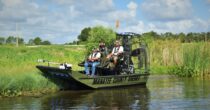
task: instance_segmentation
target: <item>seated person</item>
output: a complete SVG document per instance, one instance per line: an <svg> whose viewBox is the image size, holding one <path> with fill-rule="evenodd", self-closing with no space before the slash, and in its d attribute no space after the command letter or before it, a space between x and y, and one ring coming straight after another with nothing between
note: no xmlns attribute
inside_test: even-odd
<svg viewBox="0 0 210 110"><path fill-rule="evenodd" d="M123 46L121 46L119 41L118 40L115 42L115 46L112 51L107 57L108 59L113 58L114 62L114 65L118 64L117 63L117 61L119 57L120 54L121 56L124 50Z"/></svg>
<svg viewBox="0 0 210 110"><path fill-rule="evenodd" d="M99 51L101 52L102 56L103 58L103 56L107 56L107 48L104 41L100 41L99 46Z"/></svg>
<svg viewBox="0 0 210 110"><path fill-rule="evenodd" d="M101 55L99 51L99 50L94 48L93 51L89 56L87 60L87 62L86 60L84 65L85 69L85 74L89 76L90 74L89 67L87 66L91 65L91 69L92 73L91 76L94 76L95 74L96 66L100 64L100 59Z"/></svg>

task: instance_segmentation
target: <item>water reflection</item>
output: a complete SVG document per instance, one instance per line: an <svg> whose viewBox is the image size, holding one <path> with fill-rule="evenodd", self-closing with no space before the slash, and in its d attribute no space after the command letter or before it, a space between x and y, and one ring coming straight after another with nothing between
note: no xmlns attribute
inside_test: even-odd
<svg viewBox="0 0 210 110"><path fill-rule="evenodd" d="M26 109L32 109L37 110L44 109L42 110L57 109L86 109L84 110L93 109L116 109L116 110L120 109L145 110L166 110L170 109L174 110L181 110L185 109L194 110L204 110L209 109L210 103L210 80L206 79L205 80L201 79L191 78L180 78L169 76L151 76L147 84L147 87L135 86L131 87L111 89L90 91L64 91L53 94L49 94L38 98L30 97L5 98L0 98L0 110L4 110L19 109L21 110Z"/></svg>
<svg viewBox="0 0 210 110"><path fill-rule="evenodd" d="M154 76L150 78L148 85L149 90L151 91L150 96L150 105L149 109L160 110L169 110L167 109L177 110L181 109L181 110L185 109L194 110L205 110L209 109L210 103L210 80L208 79L188 78L179 78L172 76Z"/></svg>
<svg viewBox="0 0 210 110"><path fill-rule="evenodd" d="M42 106L45 106L45 108L56 109L139 109L146 110L148 109L149 95L149 90L145 87L143 88L139 86L135 86L135 87L124 88L112 89L103 90L91 91L69 91L61 92L58 94L54 95L50 95L46 97L45 97L41 100L43 101Z"/></svg>

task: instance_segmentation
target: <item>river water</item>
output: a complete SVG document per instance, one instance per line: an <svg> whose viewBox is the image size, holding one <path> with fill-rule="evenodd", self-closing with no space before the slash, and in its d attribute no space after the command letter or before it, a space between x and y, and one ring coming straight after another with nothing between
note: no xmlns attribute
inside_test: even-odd
<svg viewBox="0 0 210 110"><path fill-rule="evenodd" d="M120 110L118 109L127 110L129 109L134 110L210 110L210 79L183 78L179 78L172 76L165 76L150 76L149 81L148 79L147 87L136 86L130 87L101 90L65 91L57 92L59 93L50 94L39 97L27 97L5 98L0 98L0 110L7 110L16 109L14 110L21 109L19 110L28 109L37 110L44 109L42 110L55 109L72 109L93 110L97 109L102 110L100 109L111 110Z"/></svg>

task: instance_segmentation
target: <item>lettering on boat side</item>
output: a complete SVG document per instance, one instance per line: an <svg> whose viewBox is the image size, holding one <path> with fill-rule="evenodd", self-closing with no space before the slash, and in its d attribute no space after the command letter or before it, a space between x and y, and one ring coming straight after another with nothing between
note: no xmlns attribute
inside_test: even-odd
<svg viewBox="0 0 210 110"><path fill-rule="evenodd" d="M128 80L129 81L136 81L140 79L140 76L130 76Z"/></svg>
<svg viewBox="0 0 210 110"><path fill-rule="evenodd" d="M127 76L122 76L124 77L117 77L113 78L113 83L117 83L124 82L127 80Z"/></svg>
<svg viewBox="0 0 210 110"><path fill-rule="evenodd" d="M113 78L94 78L93 83L94 84L110 84L111 83L111 79Z"/></svg>
<svg viewBox="0 0 210 110"><path fill-rule="evenodd" d="M93 84L105 84L118 83L127 82L125 81L129 82L132 81L136 81L140 80L141 75L140 77L140 75L135 75L137 76L127 76L113 77L99 78L94 78L93 80Z"/></svg>

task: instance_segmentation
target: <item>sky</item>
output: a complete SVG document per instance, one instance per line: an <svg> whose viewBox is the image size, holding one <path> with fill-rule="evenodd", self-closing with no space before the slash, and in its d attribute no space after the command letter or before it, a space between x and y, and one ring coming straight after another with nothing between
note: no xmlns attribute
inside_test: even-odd
<svg viewBox="0 0 210 110"><path fill-rule="evenodd" d="M142 34L146 32L153 31L160 33L168 32L177 33L184 32L182 33L195 32L210 32L210 0L0 0L0 35L5 37L10 36L14 36L18 35L24 38L26 42L30 39L37 37L37 36L44 40L49 40L50 42L60 44L75 41L83 28L87 27L92 27L100 25L114 29L117 32L134 32ZM119 20L119 26L117 29L115 26L117 20Z"/></svg>

